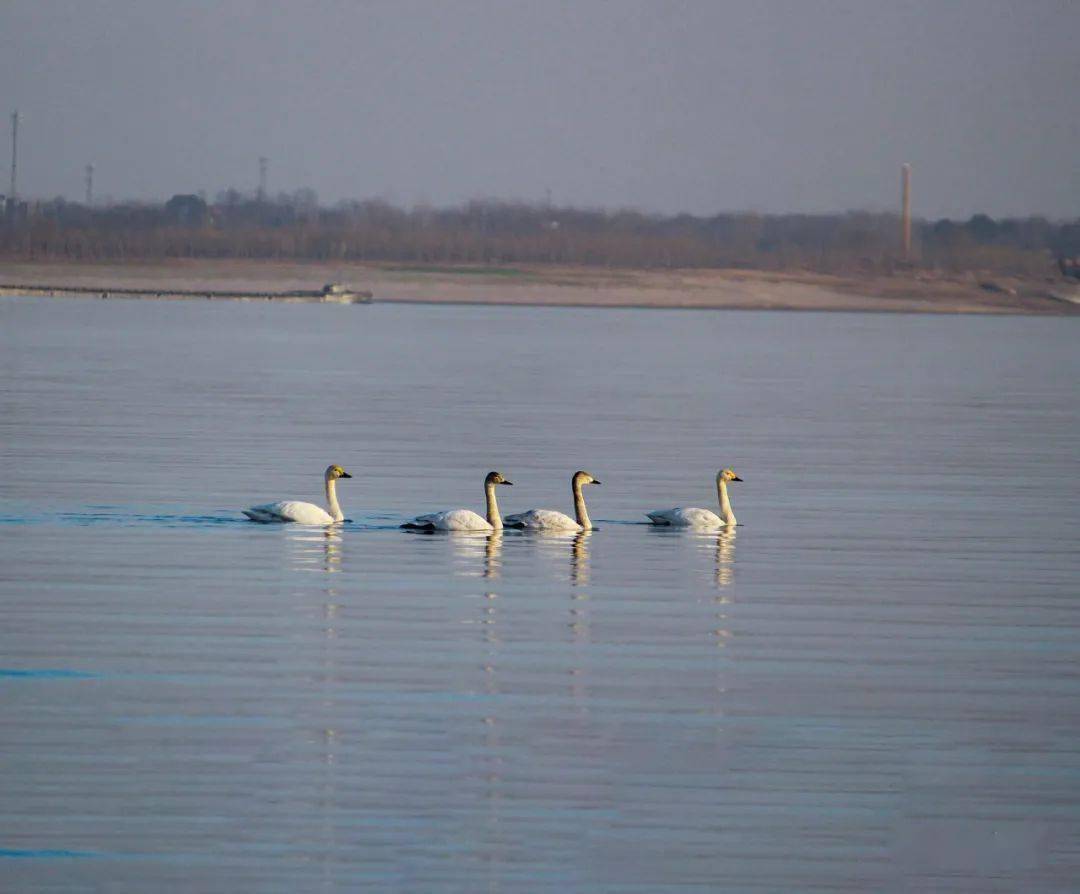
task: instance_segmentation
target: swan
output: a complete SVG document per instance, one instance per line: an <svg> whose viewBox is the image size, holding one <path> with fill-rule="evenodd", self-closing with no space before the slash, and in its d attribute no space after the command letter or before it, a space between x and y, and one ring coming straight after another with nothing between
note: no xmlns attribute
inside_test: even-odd
<svg viewBox="0 0 1080 894"><path fill-rule="evenodd" d="M574 500L576 520L562 513L553 510L535 509L525 512L508 516L504 521L508 527L542 530L571 531L592 530L592 525L588 515L581 487L587 484L602 484L586 471L578 471L572 476L571 483Z"/></svg>
<svg viewBox="0 0 1080 894"><path fill-rule="evenodd" d="M292 522L311 525L326 525L341 522L345 520L337 500L335 483L339 479L353 477L339 465L328 466L324 474L326 499L330 512L312 503L287 500L254 506L244 510L244 514L253 521L266 523L279 522Z"/></svg>
<svg viewBox="0 0 1080 894"><path fill-rule="evenodd" d="M679 527L706 528L714 528L724 526L735 526L737 521L731 507L727 492L727 482L742 482L742 480L733 469L726 468L717 473L716 480L719 501L722 517L707 509L695 508L675 508L663 510L657 510L647 513L648 518L656 525Z"/></svg>
<svg viewBox="0 0 1080 894"><path fill-rule="evenodd" d="M407 529L489 532L503 529L503 522L498 509L495 492L496 485L513 485L500 472L492 471L486 477L484 482L486 499L486 519L469 509L459 509L437 512L419 516L400 526Z"/></svg>

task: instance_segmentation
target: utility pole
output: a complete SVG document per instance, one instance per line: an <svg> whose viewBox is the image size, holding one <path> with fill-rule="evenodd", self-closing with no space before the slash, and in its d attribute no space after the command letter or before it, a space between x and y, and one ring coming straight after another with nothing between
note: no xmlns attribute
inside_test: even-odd
<svg viewBox="0 0 1080 894"><path fill-rule="evenodd" d="M92 205L93 191L93 184L94 164L87 164L85 170L85 203L88 208Z"/></svg>
<svg viewBox="0 0 1080 894"><path fill-rule="evenodd" d="M901 170L901 231L903 254L903 260L911 261L911 164L904 163Z"/></svg>
<svg viewBox="0 0 1080 894"><path fill-rule="evenodd" d="M11 119L12 123L12 144L11 163L10 184L9 197L13 202L16 197L16 187L17 183L16 179L17 167L17 144L18 122L19 118L17 110L12 113Z"/></svg>
<svg viewBox="0 0 1080 894"><path fill-rule="evenodd" d="M259 182L257 194L257 198L260 203L265 201L266 195L268 160L265 156L259 156Z"/></svg>

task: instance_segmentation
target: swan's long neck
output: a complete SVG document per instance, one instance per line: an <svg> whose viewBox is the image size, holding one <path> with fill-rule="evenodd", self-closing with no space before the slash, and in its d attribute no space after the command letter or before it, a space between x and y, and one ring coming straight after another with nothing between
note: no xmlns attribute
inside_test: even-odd
<svg viewBox="0 0 1080 894"><path fill-rule="evenodd" d="M494 483L489 482L485 484L487 520L495 530L499 530L503 528L503 522L498 508Z"/></svg>
<svg viewBox="0 0 1080 894"><path fill-rule="evenodd" d="M572 483L576 519L579 525L584 529L591 530L592 526L586 507L585 501L582 492L582 484L575 479Z"/></svg>
<svg viewBox="0 0 1080 894"><path fill-rule="evenodd" d="M328 511L336 523L345 520L336 496L336 480L332 478L327 477L325 483L326 498L328 506Z"/></svg>
<svg viewBox="0 0 1080 894"><path fill-rule="evenodd" d="M737 524L736 518L732 510L728 495L726 483L723 479L718 479L717 483L718 495L721 511L725 524L733 526Z"/></svg>

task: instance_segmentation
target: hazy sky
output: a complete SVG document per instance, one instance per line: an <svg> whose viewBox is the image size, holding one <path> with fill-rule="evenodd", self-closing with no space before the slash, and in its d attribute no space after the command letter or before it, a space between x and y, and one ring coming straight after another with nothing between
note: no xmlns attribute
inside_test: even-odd
<svg viewBox="0 0 1080 894"><path fill-rule="evenodd" d="M163 198L177 192L256 188L259 155L269 156L269 191L313 187L323 202L377 196L405 205L496 197L567 204L706 214L724 210L817 211L895 207L901 161L914 164L914 211L922 217L1023 214L1080 217L1080 0L776 0L335 0L214 0L0 0L0 93L4 111L0 191L6 191L10 146L7 114L20 110L20 194L82 199L84 165L93 161L97 196Z"/></svg>

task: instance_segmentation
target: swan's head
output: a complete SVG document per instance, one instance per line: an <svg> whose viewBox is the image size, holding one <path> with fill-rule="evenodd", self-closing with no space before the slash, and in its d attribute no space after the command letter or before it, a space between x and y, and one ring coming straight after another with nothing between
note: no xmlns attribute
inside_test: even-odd
<svg viewBox="0 0 1080 894"><path fill-rule="evenodd" d="M600 485L602 483L586 471L577 471L572 478L572 484L575 486L590 484Z"/></svg>
<svg viewBox="0 0 1080 894"><path fill-rule="evenodd" d="M505 478L500 472L494 471L488 473L485 479L485 486L500 485L513 485L513 483Z"/></svg>
<svg viewBox="0 0 1080 894"><path fill-rule="evenodd" d="M742 482L742 480L732 468L726 468L717 473L717 482Z"/></svg>
<svg viewBox="0 0 1080 894"><path fill-rule="evenodd" d="M325 475L326 481L335 480L343 478L351 478L352 476L343 469L340 465L335 464L330 466L326 469Z"/></svg>

